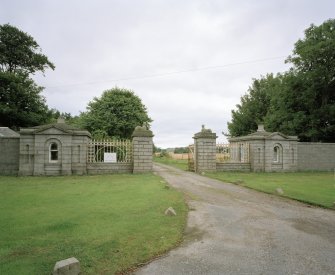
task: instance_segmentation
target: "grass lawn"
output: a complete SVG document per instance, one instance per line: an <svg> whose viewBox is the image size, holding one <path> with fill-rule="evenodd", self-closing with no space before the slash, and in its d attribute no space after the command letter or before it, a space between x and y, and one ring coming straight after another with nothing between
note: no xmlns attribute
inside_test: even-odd
<svg viewBox="0 0 335 275"><path fill-rule="evenodd" d="M0 177L0 274L50 274L57 261L71 257L75 257L80 261L82 274L111 274L137 266L173 247L181 241L186 220L187 208L182 195L173 189L167 189L161 178L152 174L134 175L121 175L78 176L58 177ZM177 211L177 216L165 216L164 212L170 205Z"/></svg>
<svg viewBox="0 0 335 275"><path fill-rule="evenodd" d="M188 160L184 159L183 161L182 159L178 160L167 157L154 157L154 162L156 162L172 166L180 169L186 171L188 170Z"/></svg>
<svg viewBox="0 0 335 275"><path fill-rule="evenodd" d="M312 204L330 208L334 207L333 203L335 202L335 181L334 174L330 172L313 172L281 173L248 173L226 172L218 172L216 173L206 173L206 176L228 182L237 184L268 193L276 194L276 189L281 188L284 192L283 196Z"/></svg>

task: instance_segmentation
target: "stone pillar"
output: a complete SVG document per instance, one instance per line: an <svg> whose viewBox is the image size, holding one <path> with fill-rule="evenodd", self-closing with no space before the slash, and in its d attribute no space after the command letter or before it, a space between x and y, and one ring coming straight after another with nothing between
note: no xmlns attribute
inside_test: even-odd
<svg viewBox="0 0 335 275"><path fill-rule="evenodd" d="M193 138L195 143L195 172L199 173L204 172L216 171L216 140L217 136L210 129L206 129L202 125L202 130L198 133L195 134Z"/></svg>
<svg viewBox="0 0 335 275"><path fill-rule="evenodd" d="M137 126L134 131L132 135L133 141L133 173L138 173L151 172L153 165L153 134L151 130L149 130L145 127Z"/></svg>

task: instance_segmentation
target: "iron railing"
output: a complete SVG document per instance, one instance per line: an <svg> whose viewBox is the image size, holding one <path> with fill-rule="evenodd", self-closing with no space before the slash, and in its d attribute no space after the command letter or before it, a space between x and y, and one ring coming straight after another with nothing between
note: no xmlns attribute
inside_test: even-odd
<svg viewBox="0 0 335 275"><path fill-rule="evenodd" d="M128 163L132 162L133 158L132 153L132 142L129 140L103 140L99 141L95 140L91 140L88 145L88 150L87 161L90 163Z"/></svg>
<svg viewBox="0 0 335 275"><path fill-rule="evenodd" d="M217 162L221 162L242 163L249 163L249 155L250 149L249 143L245 143L240 142L236 143L232 143L226 144L221 143L216 145L216 156Z"/></svg>

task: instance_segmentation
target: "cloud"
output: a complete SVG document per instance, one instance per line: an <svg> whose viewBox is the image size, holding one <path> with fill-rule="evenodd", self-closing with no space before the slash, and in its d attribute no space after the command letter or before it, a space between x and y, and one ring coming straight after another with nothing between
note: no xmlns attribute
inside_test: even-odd
<svg viewBox="0 0 335 275"><path fill-rule="evenodd" d="M320 24L332 16L335 9L335 2L326 0L317 2L312 0L282 1L224 1L220 0L152 1L147 0L129 1L51 1L35 0L29 1L3 0L0 9L0 24L10 23L31 34L40 45L43 51L56 66L56 71L46 71L46 76L36 75L35 80L46 88L44 94L50 107L74 114L84 111L88 101L101 94L104 90L117 86L130 89L140 96L154 121L152 127L155 133L155 144L161 147L183 146L190 143L194 133L200 130L202 123L216 132L223 141L222 131L227 132L227 123L230 119L231 110L238 104L241 96L246 93L253 79L269 73L287 70L284 60L291 52L296 41L303 36L303 32L311 23ZM260 62L249 62L279 56L283 57Z"/></svg>

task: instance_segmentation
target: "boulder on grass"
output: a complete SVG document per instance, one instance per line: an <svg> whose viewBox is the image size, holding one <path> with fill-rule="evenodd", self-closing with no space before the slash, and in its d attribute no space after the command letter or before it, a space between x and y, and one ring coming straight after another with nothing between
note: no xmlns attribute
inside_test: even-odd
<svg viewBox="0 0 335 275"><path fill-rule="evenodd" d="M79 262L76 258L72 257L64 260L59 261L55 264L53 272L53 275L78 275L80 272L80 266Z"/></svg>
<svg viewBox="0 0 335 275"><path fill-rule="evenodd" d="M283 195L284 193L284 191L280 188L276 188L276 193L280 195Z"/></svg>

